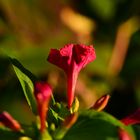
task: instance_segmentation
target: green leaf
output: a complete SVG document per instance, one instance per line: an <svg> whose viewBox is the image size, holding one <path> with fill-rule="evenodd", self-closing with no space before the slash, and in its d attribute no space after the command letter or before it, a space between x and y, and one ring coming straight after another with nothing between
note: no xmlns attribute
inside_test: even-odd
<svg viewBox="0 0 140 140"><path fill-rule="evenodd" d="M23 135L19 132L15 132L5 127L0 127L0 139L3 140L19 140L19 138Z"/></svg>
<svg viewBox="0 0 140 140"><path fill-rule="evenodd" d="M35 98L33 93L34 91L34 86L32 81L35 81L36 80L35 76L21 65L18 61L19 60L13 59L10 58L10 60L12 63L12 65L17 76L19 80L23 90L25 96L28 103L30 107L33 112L33 113L37 114L37 107Z"/></svg>
<svg viewBox="0 0 140 140"><path fill-rule="evenodd" d="M64 119L63 118L59 116L59 114L52 109L50 107L50 110L55 119L58 120L59 119L63 121Z"/></svg>
<svg viewBox="0 0 140 140"><path fill-rule="evenodd" d="M70 115L70 112L66 106L62 103L58 103L60 106L58 113L60 117L64 118L63 119Z"/></svg>
<svg viewBox="0 0 140 140"><path fill-rule="evenodd" d="M70 114L69 110L65 107L63 103L60 103L56 102L55 104L50 107L48 113L48 117L47 122L50 124L54 123L56 126L59 126L66 116L70 115Z"/></svg>
<svg viewBox="0 0 140 140"><path fill-rule="evenodd" d="M89 110L87 111L83 111L80 115L77 121L68 131L65 135L63 139L61 140L119 140L118 135L118 127L123 128L135 138L135 136L133 130L130 126L128 127L121 123L121 122L110 115L104 112L97 112L93 110Z"/></svg>

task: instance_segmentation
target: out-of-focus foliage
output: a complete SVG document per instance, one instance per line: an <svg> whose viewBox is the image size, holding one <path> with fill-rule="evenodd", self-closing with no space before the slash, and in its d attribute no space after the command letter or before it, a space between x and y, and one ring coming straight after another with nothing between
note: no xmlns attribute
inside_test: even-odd
<svg viewBox="0 0 140 140"><path fill-rule="evenodd" d="M65 80L65 76L63 72L50 64L46 60L50 48L59 48L68 43L80 43L93 44L96 50L96 54L97 56L96 61L90 64L82 71L77 84L76 91L78 97L80 101L80 106L85 108L90 106L102 95L108 93L111 95L111 99L107 108L106 111L111 113L116 117L121 118L134 111L140 104L140 56L139 58L140 50L140 37L139 20L140 11L139 7L140 3L139 0L91 0L58 0L60 1L53 0L49 1L43 0L17 0L1 0L0 3L0 97L0 111L5 110L9 111L15 118L24 123L30 123L34 118L28 107L22 92L19 82L16 77L7 57L8 56L19 59L18 60L26 67L34 73L41 79L49 82L54 87L54 94L58 102L61 98L65 103L66 99L65 95L66 89ZM24 120L22 117L24 112Z"/></svg>

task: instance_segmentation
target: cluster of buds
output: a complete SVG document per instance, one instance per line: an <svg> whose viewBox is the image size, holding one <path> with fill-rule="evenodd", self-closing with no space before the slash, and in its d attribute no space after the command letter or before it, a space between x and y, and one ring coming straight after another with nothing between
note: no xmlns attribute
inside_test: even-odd
<svg viewBox="0 0 140 140"><path fill-rule="evenodd" d="M78 45L72 44L68 44L59 50L55 49L51 49L47 60L51 63L57 65L58 67L63 69L66 74L67 78L67 92L68 104L68 108L70 111L75 97L75 89L78 76L78 75L82 68L84 68L88 63L96 59L95 51L93 47L94 46ZM46 128L46 119L49 106L49 102L51 98L52 90L51 86L48 83L44 82L37 82L35 83L34 84L34 93L37 105L38 114L40 119L40 132L42 133ZM5 112L0 115L0 122L7 127L11 128L13 130L20 130L21 128L18 122L13 119L7 112ZM68 126L68 127L72 126L70 125L71 124L76 121L71 121L77 119L73 119L75 115L71 115L64 121L64 125ZM68 124L69 121L71 123L69 124Z"/></svg>

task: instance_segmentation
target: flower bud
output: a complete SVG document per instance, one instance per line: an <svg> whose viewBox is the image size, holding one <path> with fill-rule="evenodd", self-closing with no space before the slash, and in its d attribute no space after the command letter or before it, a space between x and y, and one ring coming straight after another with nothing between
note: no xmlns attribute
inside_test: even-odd
<svg viewBox="0 0 140 140"><path fill-rule="evenodd" d="M52 91L52 89L49 84L48 84L44 82L36 82L35 84L35 88L34 92L37 103L38 110L40 121L40 131L43 132L45 130L46 126L46 118L48 110L49 102L51 97Z"/></svg>
<svg viewBox="0 0 140 140"><path fill-rule="evenodd" d="M63 123L63 126L68 129L71 128L71 127L76 121L78 117L79 116L75 113L73 114L72 114L67 117L66 118Z"/></svg>
<svg viewBox="0 0 140 140"><path fill-rule="evenodd" d="M119 140L134 140L132 138L124 129L120 128L119 129L118 131L119 135Z"/></svg>
<svg viewBox="0 0 140 140"><path fill-rule="evenodd" d="M5 126L15 131L17 131L21 130L21 126L20 125L8 112L4 111L4 112L0 114L0 123Z"/></svg>
<svg viewBox="0 0 140 140"><path fill-rule="evenodd" d="M121 121L126 125L140 124L140 109L136 110L135 112L128 116L122 119Z"/></svg>
<svg viewBox="0 0 140 140"><path fill-rule="evenodd" d="M90 109L94 109L98 111L102 111L106 106L109 100L110 96L111 95L103 95L102 97L98 99L95 103Z"/></svg>

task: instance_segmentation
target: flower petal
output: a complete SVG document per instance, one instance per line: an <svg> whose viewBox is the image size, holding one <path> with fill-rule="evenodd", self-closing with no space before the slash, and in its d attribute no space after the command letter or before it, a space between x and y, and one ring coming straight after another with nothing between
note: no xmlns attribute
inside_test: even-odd
<svg viewBox="0 0 140 140"><path fill-rule="evenodd" d="M69 64L70 66L71 61L72 51L73 45L71 44L67 45L65 45L63 49L62 47L60 50L55 49L51 49L51 50L50 52L47 60L51 63L61 68L65 71L69 70L68 69Z"/></svg>
<svg viewBox="0 0 140 140"><path fill-rule="evenodd" d="M82 45L74 45L73 50L73 56L75 61L80 67L80 69L85 67L88 63L94 60L95 60L96 56L95 51L92 45L88 46Z"/></svg>

